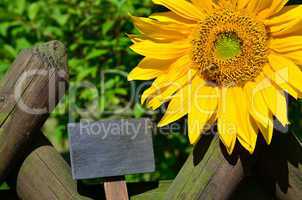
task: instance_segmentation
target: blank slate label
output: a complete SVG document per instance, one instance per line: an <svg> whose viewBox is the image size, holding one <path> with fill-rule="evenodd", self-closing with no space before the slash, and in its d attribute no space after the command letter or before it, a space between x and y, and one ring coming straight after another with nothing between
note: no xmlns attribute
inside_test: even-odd
<svg viewBox="0 0 302 200"><path fill-rule="evenodd" d="M152 122L148 119L126 119L121 120L107 120L96 122L90 122L72 123L68 125L72 171L73 177L75 179L84 179L116 176L139 173L152 172L155 170L154 157L152 139Z"/></svg>

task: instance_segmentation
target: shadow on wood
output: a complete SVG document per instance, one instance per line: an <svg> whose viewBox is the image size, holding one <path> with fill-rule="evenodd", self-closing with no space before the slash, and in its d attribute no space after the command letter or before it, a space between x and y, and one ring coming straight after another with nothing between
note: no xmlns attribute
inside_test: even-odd
<svg viewBox="0 0 302 200"><path fill-rule="evenodd" d="M219 137L207 136L203 137L195 147L192 153L166 193L163 199L179 199L183 200L212 199L218 200L231 199L242 199L242 197L249 199L262 198L276 196L278 199L291 200L299 199L302 195L302 150L301 145L295 137L291 133L285 134L275 132L271 146L266 145L263 138L259 136L256 150L252 156L237 143L234 151L231 156L227 154L225 148L219 141ZM241 193L245 190L245 194Z"/></svg>
<svg viewBox="0 0 302 200"><path fill-rule="evenodd" d="M283 133L275 132L272 142L271 146L263 145L262 150L259 156L257 164L257 168L259 179L260 180L266 179L270 180L270 184L268 187L274 188L276 195L279 199L286 200L291 200L300 199L302 196L302 149L301 145L298 140L292 133Z"/></svg>
<svg viewBox="0 0 302 200"><path fill-rule="evenodd" d="M231 156L227 154L225 148L220 142L217 136L213 137L212 135L205 135L194 148L193 152L190 156L166 193L164 199L179 199L183 200L206 199L213 199L217 200L222 199L228 199L236 189L247 173L250 173L251 167L255 162L247 152L242 150L240 146L236 145L234 152Z"/></svg>

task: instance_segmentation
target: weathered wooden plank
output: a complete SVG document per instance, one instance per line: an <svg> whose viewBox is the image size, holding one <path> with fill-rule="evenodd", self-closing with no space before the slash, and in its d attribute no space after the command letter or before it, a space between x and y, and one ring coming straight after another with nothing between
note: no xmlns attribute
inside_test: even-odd
<svg viewBox="0 0 302 200"><path fill-rule="evenodd" d="M163 199L165 194L170 186L171 186L172 182L173 181L168 180L166 181L160 181L158 187L156 188L143 193L144 194L139 194L131 197L130 199L133 200L159 200Z"/></svg>
<svg viewBox="0 0 302 200"><path fill-rule="evenodd" d="M105 120L97 122L84 122L76 124L69 124L69 138L70 144L71 160L73 175L74 179L82 179L102 177L122 176L128 174L133 174L147 172L151 172L155 171L152 138L152 122L148 119L129 119L125 120Z"/></svg>
<svg viewBox="0 0 302 200"><path fill-rule="evenodd" d="M124 177L113 177L111 178L107 178L107 179L104 183L104 187L106 198L106 200L129 200L128 193L126 182L124 179Z"/></svg>
<svg viewBox="0 0 302 200"><path fill-rule="evenodd" d="M219 142L219 138L215 138L207 149L209 138L203 138L200 142L194 149L195 153L192 153L165 195L164 199L225 199L238 199L239 196L243 196L248 194L247 192L236 195L234 191L238 192L237 186L241 185L246 175L252 174L257 180L262 182L246 183L244 187L248 190L256 190L259 192L249 195L248 199L272 197L273 189L278 199L290 200L299 199L302 195L302 147L298 140L291 134L275 133L271 146L265 145L263 139L259 137L256 154L248 155L245 151L237 146L236 151L232 156L229 156L222 151ZM260 187L266 189L261 191ZM195 149L200 148L200 150Z"/></svg>
<svg viewBox="0 0 302 200"><path fill-rule="evenodd" d="M17 193L20 199L27 200L48 200L52 199L61 200L88 200L91 198L84 197L78 194L76 181L72 177L71 173L71 169L59 153L52 147L44 136L40 134L33 143L35 147L31 153L27 156L19 170L17 176L17 182L16 187Z"/></svg>
<svg viewBox="0 0 302 200"><path fill-rule="evenodd" d="M242 159L245 155L240 155L235 153L232 157L229 156L220 149L224 147L220 145L219 137L205 136L200 140L199 144L195 146L194 150L166 193L164 199L170 200L171 199L191 200L200 199L213 199L217 200L224 199L228 199L235 190L244 177L244 172L242 163Z"/></svg>
<svg viewBox="0 0 302 200"><path fill-rule="evenodd" d="M64 45L57 41L53 41L34 47L35 48L25 50L18 56L1 83L0 94L0 109L1 113L0 120L0 180L1 183L13 168L15 163L24 158L24 154L36 132L41 127L48 116L48 114L55 106L58 101L65 92L65 87L67 79L67 59Z"/></svg>

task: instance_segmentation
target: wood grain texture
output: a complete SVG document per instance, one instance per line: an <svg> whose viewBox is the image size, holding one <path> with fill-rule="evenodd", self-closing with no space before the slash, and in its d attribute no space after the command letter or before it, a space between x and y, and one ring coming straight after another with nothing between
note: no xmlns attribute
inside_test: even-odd
<svg viewBox="0 0 302 200"><path fill-rule="evenodd" d="M152 139L152 122L148 119L129 119L127 120L107 120L90 123L69 124L69 139L70 145L71 161L73 176L76 179L84 179L100 177L108 177L147 172L153 172L155 169L153 148Z"/></svg>
<svg viewBox="0 0 302 200"><path fill-rule="evenodd" d="M71 170L67 163L66 163L62 157L51 145L46 145L49 143L45 137L41 135L42 139L48 142L41 142L41 139L37 140L35 138L34 145L36 147L26 158L22 164L17 176L17 183L16 187L17 193L20 199L27 200L88 200L91 198L84 197L78 194L76 181L72 180Z"/></svg>
<svg viewBox="0 0 302 200"><path fill-rule="evenodd" d="M67 71L67 60L65 48L63 44L57 41L52 41L21 52L0 84L0 173L0 182L2 182L12 169L16 163L24 158L24 152L29 148L32 139L48 117L48 113L53 110L59 100L65 92L66 83L68 78Z"/></svg>
<svg viewBox="0 0 302 200"><path fill-rule="evenodd" d="M164 198L165 194L170 186L171 186L172 182L173 181L168 180L166 181L160 181L158 187L154 189L152 189L148 191L141 194L131 196L131 200L162 200Z"/></svg>
<svg viewBox="0 0 302 200"><path fill-rule="evenodd" d="M219 137L205 136L195 147L193 152L189 157L163 198L168 200L173 199L186 200L209 199L221 200L222 199L228 199L235 190L244 177L244 170L241 158L235 157L228 157L223 150L222 152L220 146Z"/></svg>
<svg viewBox="0 0 302 200"><path fill-rule="evenodd" d="M104 183L104 187L106 198L106 200L129 200L127 188L126 182L123 177L111 177L113 178L108 178Z"/></svg>

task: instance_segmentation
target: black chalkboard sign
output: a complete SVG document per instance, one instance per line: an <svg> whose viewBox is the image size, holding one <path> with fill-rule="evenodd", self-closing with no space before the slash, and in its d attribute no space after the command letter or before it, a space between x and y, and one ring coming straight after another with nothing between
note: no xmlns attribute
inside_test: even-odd
<svg viewBox="0 0 302 200"><path fill-rule="evenodd" d="M93 122L70 123L68 126L72 172L74 179L85 179L105 177L120 176L139 173L152 172L155 170L153 147L152 140L152 123L150 119L123 119L121 120L108 120Z"/></svg>

